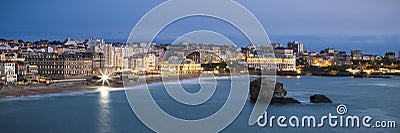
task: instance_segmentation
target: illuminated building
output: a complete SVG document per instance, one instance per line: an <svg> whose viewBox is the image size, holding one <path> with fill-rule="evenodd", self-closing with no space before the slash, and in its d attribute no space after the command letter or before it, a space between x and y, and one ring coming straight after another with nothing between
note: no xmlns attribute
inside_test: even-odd
<svg viewBox="0 0 400 133"><path fill-rule="evenodd" d="M56 79L65 79L80 78L84 78L90 76L92 73L92 65L91 54L89 53L69 53L67 54L60 54L62 55L54 54L31 54L25 55L26 62L30 64L30 65L37 66L38 74L42 76L49 77Z"/></svg>
<svg viewBox="0 0 400 133"><path fill-rule="evenodd" d="M296 71L296 59L294 58L249 58L247 59L248 67L251 68L261 69L264 68L274 68L274 67L279 71Z"/></svg>
<svg viewBox="0 0 400 133"><path fill-rule="evenodd" d="M314 66L325 67L332 66L332 61L329 59L319 57L315 57L313 60L313 63L310 65Z"/></svg>
<svg viewBox="0 0 400 133"><path fill-rule="evenodd" d="M362 52L361 50L360 50L352 50L351 52L352 60L362 60L362 55L363 57Z"/></svg>
<svg viewBox="0 0 400 133"><path fill-rule="evenodd" d="M187 59L180 63L171 63L167 62L167 61L162 64L161 63L161 68L160 68L162 73L165 74L180 74L193 73L197 73L202 71L204 69L201 66L201 64L198 64L191 60Z"/></svg>
<svg viewBox="0 0 400 133"><path fill-rule="evenodd" d="M10 83L16 83L17 81L16 64L15 62L11 62L7 61L8 62L2 62L0 65L2 66L1 69L2 67L1 73L4 77L5 82Z"/></svg>
<svg viewBox="0 0 400 133"><path fill-rule="evenodd" d="M280 58L292 58L294 57L294 53L293 49L287 48L277 47L279 48L276 48L274 49L275 57Z"/></svg>

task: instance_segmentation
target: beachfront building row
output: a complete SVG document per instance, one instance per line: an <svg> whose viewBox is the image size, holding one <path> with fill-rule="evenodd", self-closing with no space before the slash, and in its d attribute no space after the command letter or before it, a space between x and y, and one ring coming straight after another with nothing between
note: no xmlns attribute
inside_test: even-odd
<svg viewBox="0 0 400 133"><path fill-rule="evenodd" d="M267 69L274 69L278 71L279 72L295 72L297 68L296 67L296 59L295 52L293 51L299 52L303 52L303 46L301 43L297 42L289 42L287 48L283 47L282 48L280 44L275 44L273 45L273 49L275 56L273 57L260 57L255 49L251 45L247 47L246 54L246 61L248 65L249 68L258 70Z"/></svg>
<svg viewBox="0 0 400 133"><path fill-rule="evenodd" d="M251 68L259 69L268 68L275 69L278 71L283 72L287 71L288 72L295 72L296 70L296 58L249 58L247 59L248 67Z"/></svg>
<svg viewBox="0 0 400 133"><path fill-rule="evenodd" d="M159 63L160 59L153 53L148 53L150 54L137 54L132 56L128 58L127 64L125 70L130 70L136 73L144 72L153 73L158 73Z"/></svg>
<svg viewBox="0 0 400 133"><path fill-rule="evenodd" d="M168 63L168 61L165 61L165 62L161 64L160 69L160 73L163 74L180 74L197 73L201 72L205 69L201 67L201 64L195 63L193 60L187 59L180 63Z"/></svg>
<svg viewBox="0 0 400 133"><path fill-rule="evenodd" d="M69 38L62 42L42 40L34 42L25 42L21 40L0 40L0 45L1 77L5 80L12 82L23 80L27 81L36 80L40 77L44 77L57 79L85 78L98 74L105 69L114 72L125 72L129 71L135 74L158 74L162 72L181 73L191 73L201 71L217 70L215 69L204 69L202 65L220 67L221 63L225 63L230 64L234 62L244 65L249 68L260 69L264 67L274 68L278 71L284 72L288 71L292 72L298 70L300 66L296 65L296 60L303 59L311 65L322 67L351 65L353 60L379 60L383 58L394 59L396 54L388 52L384 57L376 55L363 54L361 50L352 50L350 56L344 51L337 51L332 48L325 49L320 52L305 50L303 44L297 41L289 42L285 48L279 43L272 44L275 57L271 58L267 58L259 57L254 45L249 45L246 47L239 47L235 45L195 44L183 42L177 45L166 44L142 43L106 43L103 39L93 38L86 40L74 40ZM6 73L4 62L14 63L15 73ZM229 69L227 66L224 70Z"/></svg>
<svg viewBox="0 0 400 133"><path fill-rule="evenodd" d="M91 38L87 40L75 40L68 38L64 43L58 42L50 42L43 40L37 42L9 41L2 41L0 59L2 63L1 74L4 82L9 82L14 83L18 81L22 81L26 82L37 81L42 78L51 79L80 79L89 77L94 75L98 75L101 70L108 69L114 72L119 72L130 71L135 74L146 74L151 73L158 74L162 72L175 73L191 73L203 71L202 64L213 64L238 62L244 65L246 61L250 63L249 67L259 67L260 63L257 59L250 57L250 53L244 55L240 54L241 48L234 45L208 45L184 43L177 45L157 45L153 43L142 43L124 44L118 43L114 44L106 43L103 39ZM294 58L289 60L285 59L277 58L273 60L278 63L278 70L283 71L293 71L296 64ZM287 53L293 56L293 49L291 49L292 52ZM167 54L168 58L163 58ZM170 61L171 58L176 61Z"/></svg>
<svg viewBox="0 0 400 133"><path fill-rule="evenodd" d="M86 78L92 75L93 71L94 62L92 61L92 57L91 53L65 53L63 54L32 54L24 55L27 64L37 66L38 74L42 76L49 77L53 79L67 79Z"/></svg>

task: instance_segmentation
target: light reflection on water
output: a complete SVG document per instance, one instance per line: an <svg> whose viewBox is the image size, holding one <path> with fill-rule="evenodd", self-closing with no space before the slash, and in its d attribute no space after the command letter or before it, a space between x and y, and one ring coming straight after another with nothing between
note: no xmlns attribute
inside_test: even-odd
<svg viewBox="0 0 400 133"><path fill-rule="evenodd" d="M100 106L99 111L99 128L98 126L99 132L106 133L111 132L111 126L110 128L111 121L110 112L110 108L109 103L110 105L110 99L109 95L110 91L109 92L110 88L108 87L103 86L99 88L98 87L99 95L99 102Z"/></svg>

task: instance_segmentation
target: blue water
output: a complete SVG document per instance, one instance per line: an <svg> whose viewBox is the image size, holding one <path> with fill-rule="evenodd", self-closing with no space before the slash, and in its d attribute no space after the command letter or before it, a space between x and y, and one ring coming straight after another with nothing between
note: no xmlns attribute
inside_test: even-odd
<svg viewBox="0 0 400 133"><path fill-rule="evenodd" d="M306 115L310 115L321 116L330 113L337 115L336 110L338 104L346 104L348 111L347 115L372 116L374 120L392 120L396 121L396 128L392 129L374 128L343 128L339 127L333 128L328 126L313 128L293 128L269 127L249 126L247 123L253 105L248 101L237 119L221 132L259 132L263 133L268 132L344 132L400 132L399 126L400 120L400 81L400 77L394 77L390 79L356 79L349 77L327 77L304 76L300 77L277 77L278 81L284 83L284 87L288 90L288 96L298 99L303 104L295 105L272 105L267 109L268 115L285 116L290 116L295 115L299 117ZM22 98L6 99L0 100L0 133L25 132L38 132L43 133L66 132L82 133L93 132L153 132L139 121L131 109L125 96L125 93L122 88L114 88L109 90L84 91L46 95L30 96ZM152 95L156 100L157 104L168 113L176 117L190 119L197 119L206 117L216 112L224 103L228 95L230 83L229 78L218 78L217 90L210 100L200 106L192 107L180 104L168 96L161 83L156 83L149 85ZM334 104L313 104L309 102L309 96L316 93L321 93L326 95L333 100ZM197 79L181 81L187 91L194 93L200 89Z"/></svg>

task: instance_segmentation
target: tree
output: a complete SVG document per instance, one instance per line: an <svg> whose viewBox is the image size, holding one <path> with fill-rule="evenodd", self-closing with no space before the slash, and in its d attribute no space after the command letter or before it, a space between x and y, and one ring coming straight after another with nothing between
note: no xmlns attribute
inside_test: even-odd
<svg viewBox="0 0 400 133"><path fill-rule="evenodd" d="M63 43L59 41L53 40L55 41L53 41L48 44L53 45L62 45Z"/></svg>
<svg viewBox="0 0 400 133"><path fill-rule="evenodd" d="M18 43L24 43L24 41L20 39L19 38Z"/></svg>

